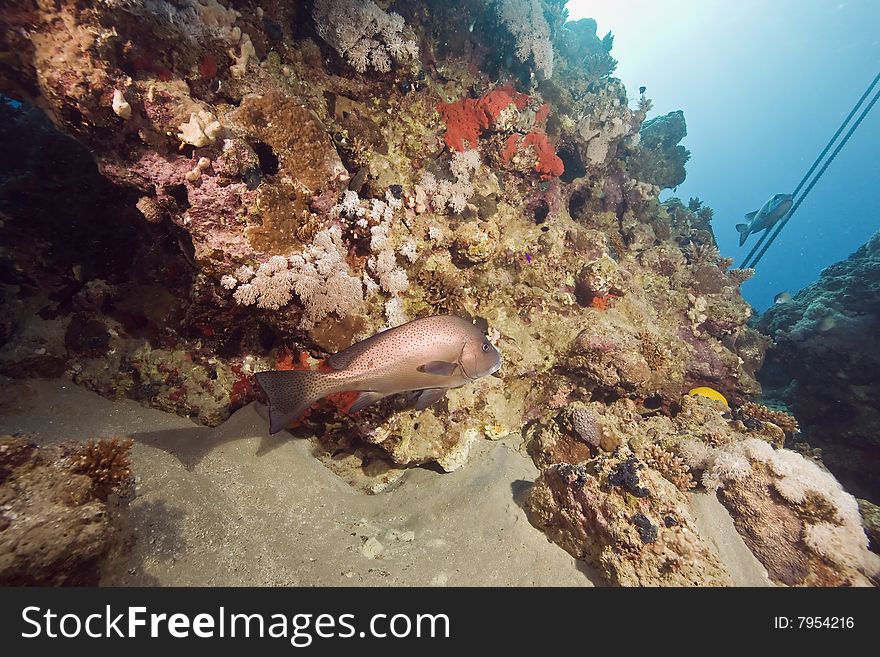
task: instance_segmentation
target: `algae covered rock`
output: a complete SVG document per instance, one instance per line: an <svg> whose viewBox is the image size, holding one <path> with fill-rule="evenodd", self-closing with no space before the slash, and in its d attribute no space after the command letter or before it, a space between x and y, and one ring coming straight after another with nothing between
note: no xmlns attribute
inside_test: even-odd
<svg viewBox="0 0 880 657"><path fill-rule="evenodd" d="M690 156L689 151L679 143L687 134L685 119L682 111L678 110L644 122L639 133L640 137L637 153L627 159L627 165L631 174L638 179L663 188L673 188L684 182L686 176L685 165Z"/></svg>
<svg viewBox="0 0 880 657"><path fill-rule="evenodd" d="M616 262L608 256L604 256L585 265L578 275L576 280L577 290L584 300L584 305L590 304L596 298L607 298L610 294L619 297L624 295L626 285L623 277Z"/></svg>
<svg viewBox="0 0 880 657"><path fill-rule="evenodd" d="M119 520L122 509L120 499L129 493L133 483L128 456L132 441L109 440L80 445L64 444L41 448L22 438L2 436L0 440L0 584L21 586L96 585L104 559L125 539Z"/></svg>
<svg viewBox="0 0 880 657"><path fill-rule="evenodd" d="M497 226L492 220L487 221L474 221L463 223L455 230L453 247L458 257L468 263L475 264L488 262L498 249L499 241L499 231Z"/></svg>
<svg viewBox="0 0 880 657"><path fill-rule="evenodd" d="M596 566L612 584L624 586L731 586L732 581L713 549L697 533L685 499L673 485L651 471L642 468L633 457L623 457L600 458L589 464L555 464L545 470L529 494L527 505L531 520L574 556Z"/></svg>
<svg viewBox="0 0 880 657"><path fill-rule="evenodd" d="M527 433L529 451L543 472L528 498L529 519L569 552L595 565L610 582L626 585L651 584L701 585L730 583L713 550L696 534L685 509L689 492L700 487L718 494L747 546L767 570L770 580L790 586L863 585L878 581L880 558L868 551L868 540L857 503L826 470L798 453L775 447L777 425L754 418L770 411L753 406L728 410L722 403L705 397L682 397L679 412L673 417L640 414L634 404L619 401L610 405L576 403L535 423ZM584 442L576 425L589 436L601 433L602 444L596 447ZM688 560L702 564L696 571L687 566Z"/></svg>
<svg viewBox="0 0 880 657"><path fill-rule="evenodd" d="M876 337L880 323L880 232L848 258L825 269L818 280L797 293L789 302L773 305L760 318L756 327L774 340L760 374L769 395L787 404L798 419L804 439L812 446L821 449L823 462L855 493L876 502L880 499L880 432L880 356L876 347Z"/></svg>

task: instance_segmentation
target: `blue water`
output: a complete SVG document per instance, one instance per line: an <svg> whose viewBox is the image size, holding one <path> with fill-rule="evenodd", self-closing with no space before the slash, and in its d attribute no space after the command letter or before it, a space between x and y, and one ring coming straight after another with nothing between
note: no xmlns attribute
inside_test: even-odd
<svg viewBox="0 0 880 657"><path fill-rule="evenodd" d="M714 229L722 255L734 257L738 265L758 238L754 236L740 249L734 225L777 192L792 192L880 68L880 3L876 0L741 0L735 3L728 0L628 0L616 3L572 0L567 4L572 19L595 17L600 36L611 30L615 36L613 54L620 62L614 75L624 80L631 98L637 97L639 86L645 85L654 105L650 117L683 108L689 131L683 144L692 152L685 183L662 196L699 197L715 210ZM756 276L742 287L746 299L760 311L772 304L773 296L784 289L794 292L816 279L823 268L848 256L880 228L880 106L878 102L759 263Z"/></svg>

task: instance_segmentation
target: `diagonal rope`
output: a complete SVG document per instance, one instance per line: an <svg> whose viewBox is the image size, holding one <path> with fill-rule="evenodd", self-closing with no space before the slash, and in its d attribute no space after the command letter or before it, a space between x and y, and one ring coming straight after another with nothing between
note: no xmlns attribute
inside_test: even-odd
<svg viewBox="0 0 880 657"><path fill-rule="evenodd" d="M784 227L796 210L818 181L860 124L880 98L880 91L879 89L870 102L847 133L841 142L834 151L812 180L807 188L777 227L773 234L748 267L755 268L758 263Z"/></svg>
<svg viewBox="0 0 880 657"><path fill-rule="evenodd" d="M868 106L862 113L834 152L813 180L807 189L777 227L770 241L760 252L749 265L750 260L770 235L770 230L764 231L758 241L752 248L741 264L740 268L754 268L794 212L833 160L878 99L876 94ZM880 73L878 73L817 158L792 194L793 199L802 188L861 106L880 80Z"/></svg>

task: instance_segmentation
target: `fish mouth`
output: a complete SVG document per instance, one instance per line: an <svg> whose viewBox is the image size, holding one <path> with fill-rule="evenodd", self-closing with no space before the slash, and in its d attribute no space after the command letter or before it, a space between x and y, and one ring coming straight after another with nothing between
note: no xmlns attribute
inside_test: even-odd
<svg viewBox="0 0 880 657"><path fill-rule="evenodd" d="M501 363L500 361L489 370L484 372L472 375L468 372L459 360L458 364L462 372L468 380L473 381L483 377L495 374L501 367Z"/></svg>
<svg viewBox="0 0 880 657"><path fill-rule="evenodd" d="M500 358L499 361L488 370L485 371L474 376L469 375L462 365L462 370L465 374L469 380L474 381L480 378L487 376L495 375L501 369L502 363Z"/></svg>
<svg viewBox="0 0 880 657"><path fill-rule="evenodd" d="M458 365L460 368L462 372L468 380L473 381L481 377L478 376L480 375L474 376L468 373L461 361L459 359Z"/></svg>

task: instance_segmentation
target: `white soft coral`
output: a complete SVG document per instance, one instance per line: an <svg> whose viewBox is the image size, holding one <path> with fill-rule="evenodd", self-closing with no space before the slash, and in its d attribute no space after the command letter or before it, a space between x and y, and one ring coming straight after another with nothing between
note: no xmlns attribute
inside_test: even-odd
<svg viewBox="0 0 880 657"><path fill-rule="evenodd" d="M553 51L550 39L550 29L542 10L540 0L497 0L497 7L499 16L507 29L516 41L516 57L523 62L532 57L536 69L548 78L552 75L553 65Z"/></svg>
<svg viewBox="0 0 880 657"><path fill-rule="evenodd" d="M403 39L402 32L405 24L403 18L394 12L386 13L371 0L315 0L313 14L318 34L359 72L363 74L369 66L380 72L388 72L391 68L391 60L402 60L414 57L418 52L414 41Z"/></svg>
<svg viewBox="0 0 880 657"><path fill-rule="evenodd" d="M303 305L301 328L308 330L329 313L334 312L343 317L356 311L363 300L363 288L360 278L351 275L345 258L346 250L339 227L331 227L316 234L312 243L305 251L286 258L279 255L274 256L254 270L246 266L241 267L232 275L223 276L220 283L227 289L234 289L233 297L239 305L255 305L259 308L277 310L288 304L296 293Z"/></svg>

